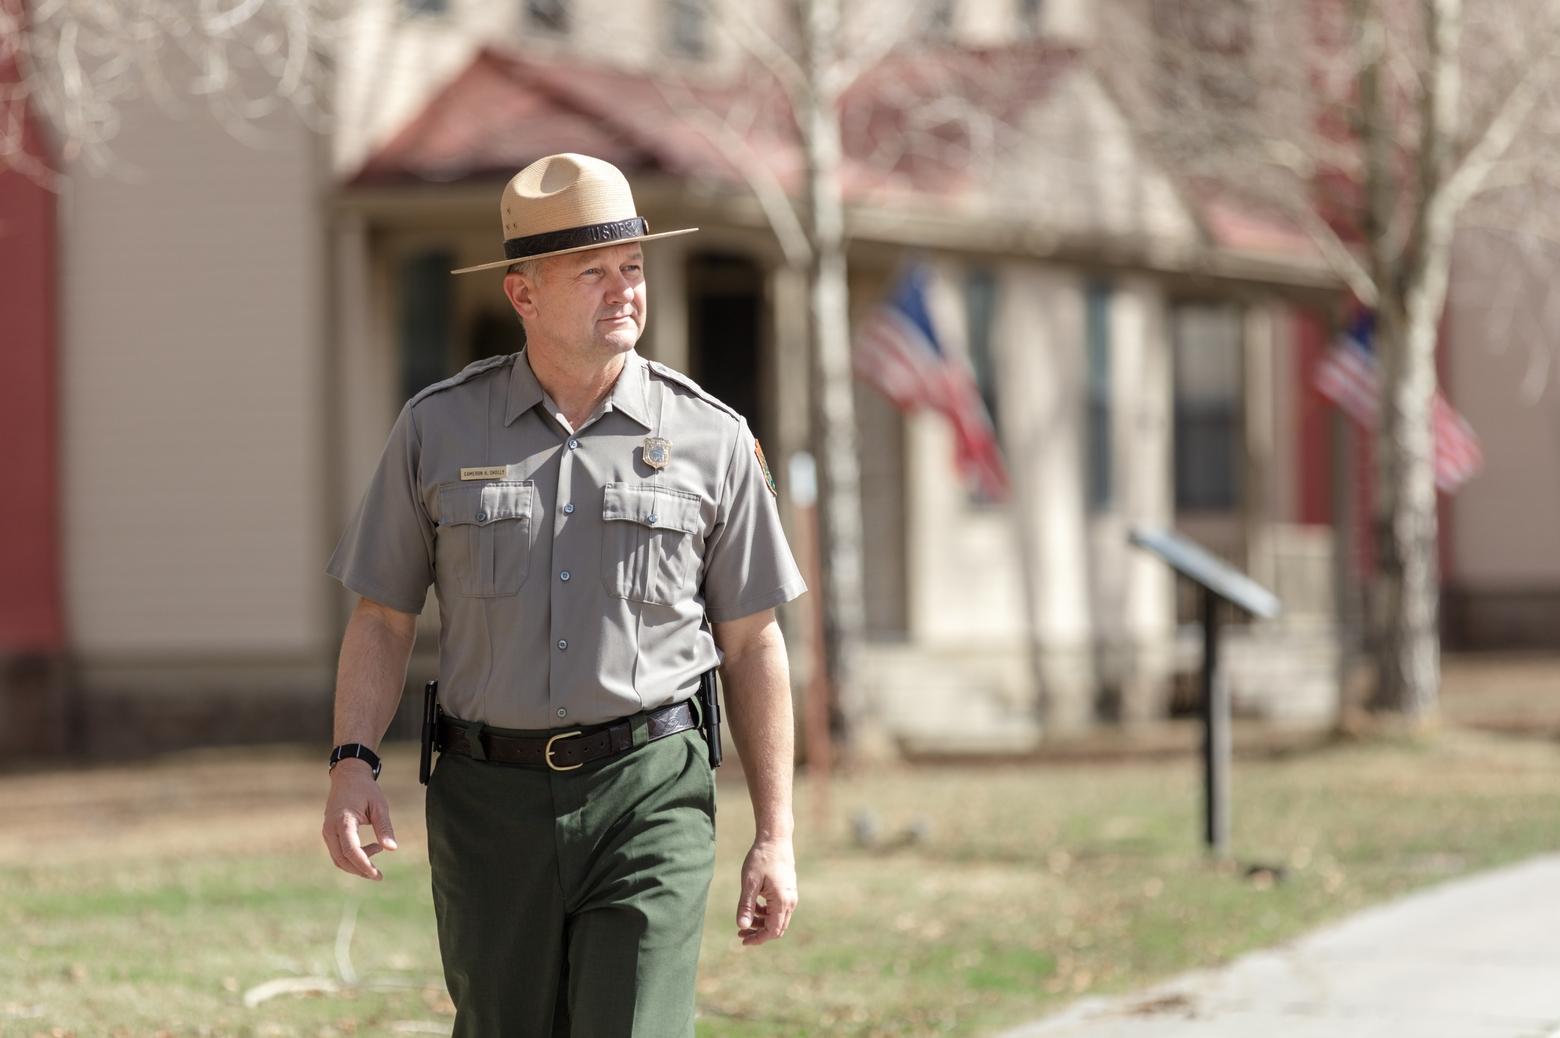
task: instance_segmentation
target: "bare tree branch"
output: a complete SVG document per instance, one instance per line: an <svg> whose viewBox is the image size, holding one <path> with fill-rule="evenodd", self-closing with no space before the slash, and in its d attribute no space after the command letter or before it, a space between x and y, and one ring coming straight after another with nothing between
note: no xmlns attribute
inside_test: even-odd
<svg viewBox="0 0 1560 1038"><path fill-rule="evenodd" d="M1525 63L1520 78L1484 124L1484 129L1467 149L1448 175L1436 204L1458 211L1478 192L1525 125L1543 91L1554 77L1556 38L1550 35L1544 53L1531 55L1531 60Z"/></svg>
<svg viewBox="0 0 1560 1038"><path fill-rule="evenodd" d="M864 39L853 41L850 47L842 52L840 59L828 73L825 87L828 92L837 96L849 89L863 73L875 67L892 52L903 45L916 27L923 24L934 0L912 0L909 4L894 13L893 17L884 17L880 10L875 17L865 18L871 28ZM873 5L867 5L866 10L871 11Z"/></svg>
<svg viewBox="0 0 1560 1038"><path fill-rule="evenodd" d="M801 110L812 86L799 60L757 22L743 0L701 0L717 29L741 49L763 65L785 91L793 110Z"/></svg>
<svg viewBox="0 0 1560 1038"><path fill-rule="evenodd" d="M683 83L657 76L653 82L668 105L686 124L718 147L743 178L774 232L787 263L799 268L804 267L811 259L811 246L793 201L769 164L753 153L747 136L737 131L730 122L730 112L724 119Z"/></svg>
<svg viewBox="0 0 1560 1038"><path fill-rule="evenodd" d="M330 70L334 53L343 39L349 0L238 0L232 3L143 0L130 4L75 0L46 0L27 6L19 0L0 0L0 67L12 66L13 80L0 86L0 106L8 112L0 126L0 160L52 184L52 163L60 158L82 162L90 172L123 171L123 164L113 162L113 144L122 129L124 108L146 97L174 111L197 98L227 130L247 140L260 140L261 122L279 110L290 109L312 127L328 126L332 111ZM56 157L30 153L19 131L24 107L51 125L63 155Z"/></svg>
<svg viewBox="0 0 1560 1038"><path fill-rule="evenodd" d="M1376 307L1379 297L1377 283L1349 245L1338 235L1337 231L1319 216L1313 208L1303 207L1294 211L1303 229L1320 251L1325 259L1348 286L1353 295L1367 306Z"/></svg>

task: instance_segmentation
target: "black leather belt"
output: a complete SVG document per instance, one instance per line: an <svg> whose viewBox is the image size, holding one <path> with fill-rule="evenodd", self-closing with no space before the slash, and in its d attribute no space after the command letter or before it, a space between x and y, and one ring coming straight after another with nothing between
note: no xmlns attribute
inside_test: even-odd
<svg viewBox="0 0 1560 1038"><path fill-rule="evenodd" d="M627 718L605 724L557 731L545 736L509 736L478 728L479 752L474 754L469 732L477 725L457 722L441 715L437 727L437 747L441 751L503 763L549 768L555 771L570 771L591 762L618 755L633 748L633 718ZM693 707L686 701L656 709L645 714L646 741L652 741L698 726Z"/></svg>

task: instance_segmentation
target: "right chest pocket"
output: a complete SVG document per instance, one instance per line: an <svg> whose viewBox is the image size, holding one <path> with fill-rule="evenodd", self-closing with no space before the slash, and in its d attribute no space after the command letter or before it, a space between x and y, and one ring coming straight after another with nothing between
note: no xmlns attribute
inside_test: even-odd
<svg viewBox="0 0 1560 1038"><path fill-rule="evenodd" d="M534 481L498 481L484 483L468 482L443 484L438 491L439 523L437 528L436 569L442 585L462 595L474 597L496 597L516 594L528 575L534 526L533 515Z"/></svg>
<svg viewBox="0 0 1560 1038"><path fill-rule="evenodd" d="M694 592L702 544L701 500L696 494L652 483L608 483L603 490L603 578L608 590L614 597L651 604L676 605Z"/></svg>

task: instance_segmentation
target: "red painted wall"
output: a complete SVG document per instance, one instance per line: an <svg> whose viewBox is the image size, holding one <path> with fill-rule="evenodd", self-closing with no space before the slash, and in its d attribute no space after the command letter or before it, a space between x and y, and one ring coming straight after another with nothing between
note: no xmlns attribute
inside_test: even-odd
<svg viewBox="0 0 1560 1038"><path fill-rule="evenodd" d="M5 167L0 159L0 451L2 487L0 514L0 654L58 651L64 647L65 637L61 592L58 419L58 361L56 195L27 176ZM44 146L39 127L29 117L25 134L35 154ZM10 81L15 71L0 67L0 82Z"/></svg>
<svg viewBox="0 0 1560 1038"><path fill-rule="evenodd" d="M1315 311L1295 310L1298 370L1297 375L1299 413L1298 462L1300 514L1297 521L1305 524L1328 525L1332 522L1331 505L1329 425L1332 404L1315 389L1315 368L1325 355L1330 344L1329 326L1324 315Z"/></svg>

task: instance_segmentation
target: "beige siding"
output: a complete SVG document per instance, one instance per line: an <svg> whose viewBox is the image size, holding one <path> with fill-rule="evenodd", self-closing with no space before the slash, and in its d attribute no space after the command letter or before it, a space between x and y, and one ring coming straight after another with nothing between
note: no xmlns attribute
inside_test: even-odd
<svg viewBox="0 0 1560 1038"><path fill-rule="evenodd" d="M1083 299L1080 280L1074 271L1015 263L1004 270L1000 289L997 331L1002 369L1000 408L1013 469L1015 495L1025 530L1036 549L1033 578L1038 593L1036 631L1043 645L1068 650L1086 649L1090 635L1090 590L1083 445L1085 364Z"/></svg>
<svg viewBox="0 0 1560 1038"><path fill-rule="evenodd" d="M338 116L334 137L334 163L339 172L351 174L371 152L423 108L434 93L467 65L485 38L500 40L511 35L519 4L459 4L456 16L406 17L402 0L373 0L357 6L349 28L351 45L343 48L336 97Z"/></svg>
<svg viewBox="0 0 1560 1038"><path fill-rule="evenodd" d="M1115 637L1137 643L1170 637L1174 627L1173 577L1168 567L1147 553L1127 545L1126 532L1134 526L1168 526L1173 519L1171 366L1163 293L1158 285L1147 278L1126 278L1117 283L1112 314L1112 370L1115 399L1114 436L1115 498L1108 525L1111 535L1100 550L1123 556L1120 609L1115 620L1100 618Z"/></svg>
<svg viewBox="0 0 1560 1038"><path fill-rule="evenodd" d="M1481 441L1485 457L1483 469L1452 498L1452 581L1466 589L1523 591L1560 588L1560 464L1560 371L1554 363L1555 268L1560 268L1560 255L1549 249L1524 254L1490 236L1465 233L1458 240L1452 297L1449 302L1446 371L1449 401L1468 419Z"/></svg>
<svg viewBox="0 0 1560 1038"><path fill-rule="evenodd" d="M81 655L245 652L306 653L319 651L326 635L321 494L327 455L322 424L323 240L318 221L322 171L316 139L293 123L275 123L264 149L241 145L202 114L182 121L143 108L131 111L116 149L123 163L111 179L75 174L63 197L64 427L65 558L70 630Z"/></svg>
<svg viewBox="0 0 1560 1038"><path fill-rule="evenodd" d="M1000 200L1008 213L1018 207L1037 224L1059 234L1123 236L1167 258L1200 241L1199 230L1171 181L1142 153L1124 116L1091 74L1080 67L1066 73L1047 97L1025 116L1008 151L1001 152L990 190L978 206Z"/></svg>

